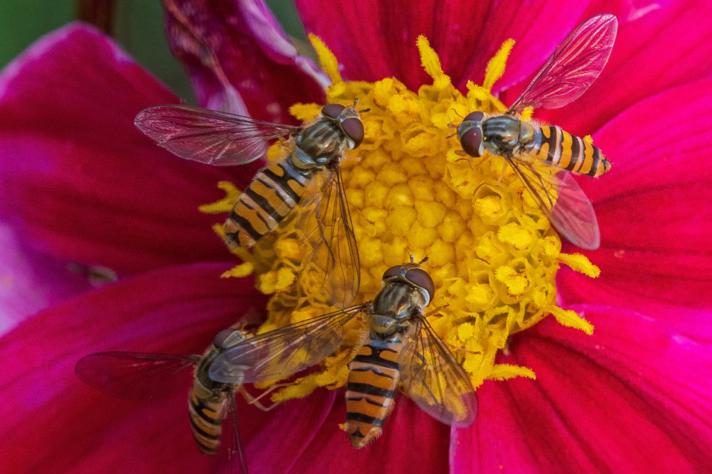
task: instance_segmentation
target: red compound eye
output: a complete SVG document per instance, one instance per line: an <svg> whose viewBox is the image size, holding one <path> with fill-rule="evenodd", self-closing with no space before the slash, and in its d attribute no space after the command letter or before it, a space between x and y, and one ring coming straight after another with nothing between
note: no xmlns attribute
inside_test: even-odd
<svg viewBox="0 0 712 474"><path fill-rule="evenodd" d="M424 289L428 292L431 302L435 292L434 284L428 273L420 268L413 268L408 270L406 274L406 279L414 285Z"/></svg>
<svg viewBox="0 0 712 474"><path fill-rule="evenodd" d="M337 119L341 113L345 108L343 105L337 104L326 104L322 109L322 114L333 119Z"/></svg>
<svg viewBox="0 0 712 474"><path fill-rule="evenodd" d="M481 156L482 134L482 129L478 126L472 126L474 127L466 128L460 135L460 142L463 149L468 155L475 157ZM460 127L466 127L465 123Z"/></svg>
<svg viewBox="0 0 712 474"><path fill-rule="evenodd" d="M401 275L405 274L407 267L406 267L402 265L398 265L400 266L395 266L390 268L384 272L382 279L385 281L385 280Z"/></svg>
<svg viewBox="0 0 712 474"><path fill-rule="evenodd" d="M363 124L360 118L354 117L350 117L341 121L341 127L344 132L354 143L354 148L359 146L363 139L364 135L364 129Z"/></svg>

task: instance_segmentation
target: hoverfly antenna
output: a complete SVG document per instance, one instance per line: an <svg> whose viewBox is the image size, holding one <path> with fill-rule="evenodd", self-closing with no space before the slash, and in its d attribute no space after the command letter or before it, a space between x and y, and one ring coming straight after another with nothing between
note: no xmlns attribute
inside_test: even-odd
<svg viewBox="0 0 712 474"><path fill-rule="evenodd" d="M355 97L353 103L352 107L355 108L358 104L360 99L357 97Z"/></svg>
<svg viewBox="0 0 712 474"><path fill-rule="evenodd" d="M421 265L426 262L427 262L429 257L427 256L423 257L417 264L417 265Z"/></svg>
<svg viewBox="0 0 712 474"><path fill-rule="evenodd" d="M358 110L359 113L363 113L368 112L372 109L368 108L365 108L365 109Z"/></svg>

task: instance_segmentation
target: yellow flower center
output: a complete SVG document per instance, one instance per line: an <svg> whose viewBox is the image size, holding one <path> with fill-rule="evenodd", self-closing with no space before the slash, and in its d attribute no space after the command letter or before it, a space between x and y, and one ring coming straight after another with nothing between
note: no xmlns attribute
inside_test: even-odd
<svg viewBox="0 0 712 474"><path fill-rule="evenodd" d="M341 164L361 260L361 301L372 299L381 287L381 276L388 267L428 257L423 267L431 274L437 289L426 317L470 376L475 388L488 379L502 380L518 376L536 377L530 368L495 363L496 352L506 349L510 335L529 328L551 313L559 323L592 334L593 326L575 312L556 307L556 272L562 263L593 278L600 272L583 254L561 254L561 240L527 191L502 158L488 155L478 159L463 156L454 128L469 112L502 113L507 109L491 92L492 85L502 76L514 40L507 40L488 65L482 87L468 82L466 95L461 93L443 71L438 57L425 37L418 38L417 45L423 67L433 81L413 92L396 78L387 78L373 83L343 81L334 54L316 37L310 38L332 83L326 90L327 102L350 105L358 98L358 107L371 109L362 115L366 139ZM223 276L242 277L255 272L259 291L272 295L262 332L322 314L329 309L318 296L295 298L295 288L313 288L319 281L312 268L305 272L300 263L299 229L292 223L282 227L270 239L262 239L252 253L237 251L243 262ZM337 388L345 384L353 346L358 337L346 338L342 350L326 360L321 371L305 376L273 395L275 401L304 396L318 387ZM228 212L240 193L229 183L218 184L227 194L223 200L200 208L205 212ZM295 104L290 113L307 123L320 113L321 104ZM268 159L280 159L286 155L282 143L271 147Z"/></svg>

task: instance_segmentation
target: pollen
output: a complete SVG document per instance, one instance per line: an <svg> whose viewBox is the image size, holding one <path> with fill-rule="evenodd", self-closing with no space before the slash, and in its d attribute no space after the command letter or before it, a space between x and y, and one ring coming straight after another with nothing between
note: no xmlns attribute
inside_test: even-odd
<svg viewBox="0 0 712 474"><path fill-rule="evenodd" d="M336 58L320 38L310 38L323 67L333 83L326 89L327 102L351 105L358 99L358 109L369 109L361 115L366 133L361 147L348 153L340 166L360 256L361 289L357 301L371 300L381 288L381 274L391 266L428 256L423 266L431 275L437 288L426 317L470 377L475 388L487 380L505 380L517 377L536 378L536 374L528 367L495 363L497 353L506 350L511 335L530 328L551 314L562 325L591 334L594 328L581 314L556 306L556 273L562 264L594 279L601 271L582 254L562 254L560 239L520 181L501 158L487 155L477 159L464 156L453 130L468 112L500 113L507 109L490 91L503 74L515 41L507 39L489 63L481 86L469 81L464 92L454 87L429 41L421 35L413 49L432 81L413 92L396 78L385 78L373 83L343 81ZM237 252L243 262L222 276L239 278L254 272L258 289L271 297L268 317L260 333L331 311L322 292L323 273L317 268L304 267L302 237L298 217L258 243L253 252ZM272 394L275 401L306 396L318 387L337 388L345 385L350 361L361 339L359 326L347 327L341 350L326 359L319 370L314 371ZM240 194L231 184L220 183L227 196L219 202L201 207L202 212L227 212ZM307 122L317 117L321 104L296 104L289 110L297 119ZM289 152L286 144L276 143L268 152L268 160L282 159Z"/></svg>

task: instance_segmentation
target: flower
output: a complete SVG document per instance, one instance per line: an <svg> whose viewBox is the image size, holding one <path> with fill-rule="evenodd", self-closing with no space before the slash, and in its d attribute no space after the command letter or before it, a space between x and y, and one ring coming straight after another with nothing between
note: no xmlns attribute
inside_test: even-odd
<svg viewBox="0 0 712 474"><path fill-rule="evenodd" d="M353 450L337 427L344 417L344 403L338 392L321 390L265 414L240 404L248 461L253 472L359 472L375 465L392 472L490 472L700 471L710 466L709 374L712 364L709 328L709 274L710 174L702 160L711 129L706 123L710 89L709 32L699 25L710 6L694 4L639 6L541 2L523 7L517 2L476 5L454 2L437 10L423 2L402 9L392 2L341 3L306 0L298 4L308 30L319 36L343 65L342 78L373 82L393 75L412 90L430 83L414 47L419 33L428 38L455 87L483 78L487 64L508 37L516 40L502 78L493 85L506 105L567 32L592 13L613 9L622 23L616 49L603 75L583 98L563 110L540 115L578 134L590 133L616 165L604 179L579 181L595 205L602 231L602 249L585 255L602 269L597 281L562 268L557 277L558 306L576 311L596 326L593 337L561 326L549 318L509 339L508 355L498 354L497 363L531 367L537 378L483 383L478 392L481 411L473 427L454 431L430 418L401 396L380 440L362 452ZM170 466L187 471L207 470L213 462L191 446L183 392L162 403L124 402L105 398L73 379L72 364L84 353L110 349L168 352L202 351L213 334L250 308L264 308L265 301L247 279L216 279L232 265L221 243L209 232L213 217L195 212L198 205L219 199L214 183L230 180L243 190L251 172L202 167L177 160L149 144L130 126L136 111L152 104L174 102L175 98L98 32L75 24L41 40L0 75L0 213L23 243L52 258L109 267L121 277L120 281L51 305L3 336L0 351L7 365L2 375L4 434L12 443L0 462L6 472L42 470L83 472L154 471ZM186 0L175 4L188 20L175 47L192 72L202 102L236 107L240 96L252 113L286 114L292 103L318 101L323 77L295 53L260 2L199 2ZM287 87L258 89L251 77ZM193 46L209 37L210 54ZM236 94L225 95L226 80Z"/></svg>

